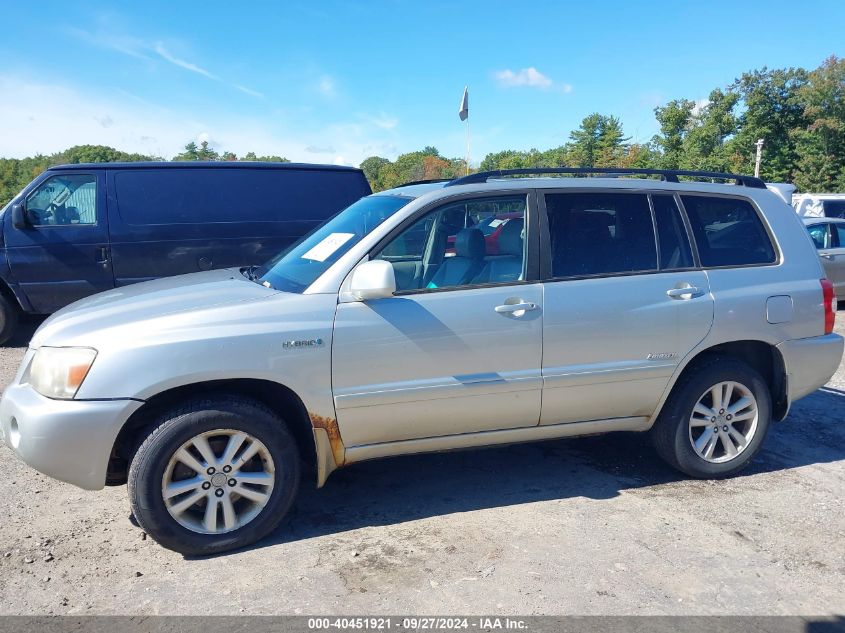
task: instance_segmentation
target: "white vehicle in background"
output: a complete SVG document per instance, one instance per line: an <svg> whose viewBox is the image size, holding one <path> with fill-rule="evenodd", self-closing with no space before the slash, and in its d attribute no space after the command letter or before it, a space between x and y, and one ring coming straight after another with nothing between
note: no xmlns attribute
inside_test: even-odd
<svg viewBox="0 0 845 633"><path fill-rule="evenodd" d="M800 217L824 217L841 218L845 217L845 193L805 193L801 194L793 194L791 203Z"/></svg>

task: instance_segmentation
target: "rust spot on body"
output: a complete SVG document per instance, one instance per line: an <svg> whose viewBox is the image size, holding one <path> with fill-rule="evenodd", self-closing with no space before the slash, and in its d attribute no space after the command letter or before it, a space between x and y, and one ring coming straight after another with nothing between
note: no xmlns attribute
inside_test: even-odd
<svg viewBox="0 0 845 633"><path fill-rule="evenodd" d="M345 448L338 428L336 419L322 416L309 412L309 417L314 428L320 428L325 430L329 439L330 444L335 463L338 467L343 465L345 461Z"/></svg>

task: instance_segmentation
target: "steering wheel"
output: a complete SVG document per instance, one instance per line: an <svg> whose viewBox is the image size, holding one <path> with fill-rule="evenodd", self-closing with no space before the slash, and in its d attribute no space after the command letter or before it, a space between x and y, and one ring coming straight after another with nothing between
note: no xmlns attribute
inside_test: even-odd
<svg viewBox="0 0 845 633"><path fill-rule="evenodd" d="M57 207L54 203L50 203L47 209L27 208L27 213L34 217L33 218L35 224L44 224L49 219L54 216L54 212Z"/></svg>

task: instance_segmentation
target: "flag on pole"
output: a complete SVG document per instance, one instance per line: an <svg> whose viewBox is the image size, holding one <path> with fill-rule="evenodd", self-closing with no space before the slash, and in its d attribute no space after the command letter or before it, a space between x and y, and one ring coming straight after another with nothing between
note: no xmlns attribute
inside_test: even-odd
<svg viewBox="0 0 845 633"><path fill-rule="evenodd" d="M467 120L468 116L468 88L469 87L465 86L461 102L459 113L460 120L463 121Z"/></svg>

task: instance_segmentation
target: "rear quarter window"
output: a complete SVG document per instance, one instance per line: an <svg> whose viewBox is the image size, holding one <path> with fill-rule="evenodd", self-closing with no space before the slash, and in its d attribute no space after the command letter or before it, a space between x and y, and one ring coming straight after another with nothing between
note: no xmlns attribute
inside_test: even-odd
<svg viewBox="0 0 845 633"><path fill-rule="evenodd" d="M737 198L725 198L710 196L684 195L682 201L687 213L703 267L738 266L776 263L776 253L769 236L757 211L749 201Z"/></svg>
<svg viewBox="0 0 845 633"><path fill-rule="evenodd" d="M333 171L269 169L169 169L121 170L114 175L120 218L129 225L150 225L293 221L322 222L368 193L363 189L362 176L355 172Z"/></svg>

